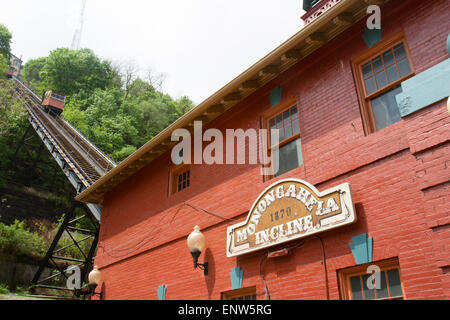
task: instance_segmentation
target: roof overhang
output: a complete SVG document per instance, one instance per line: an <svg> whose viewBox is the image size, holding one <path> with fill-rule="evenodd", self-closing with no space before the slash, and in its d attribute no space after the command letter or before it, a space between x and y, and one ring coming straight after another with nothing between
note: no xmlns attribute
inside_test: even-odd
<svg viewBox="0 0 450 320"><path fill-rule="evenodd" d="M174 130L180 128L192 130L194 125L194 121L202 120L204 125L218 117L251 94L325 44L367 15L366 11L369 5L382 5L389 0L343 0L337 1L333 0L333 6L323 12L298 32L222 88L173 123L119 164L104 175L91 186L74 198L79 201L101 205L103 201L105 193L110 190L173 147L177 142L171 141L171 135Z"/></svg>

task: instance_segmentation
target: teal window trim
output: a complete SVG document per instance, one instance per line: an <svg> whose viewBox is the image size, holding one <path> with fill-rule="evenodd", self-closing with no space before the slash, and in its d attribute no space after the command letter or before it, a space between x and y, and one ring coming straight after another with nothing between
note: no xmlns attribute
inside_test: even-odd
<svg viewBox="0 0 450 320"><path fill-rule="evenodd" d="M446 98L450 95L450 58L402 82L402 92L395 97L398 105L401 117L404 117L415 112L431 105Z"/></svg>
<svg viewBox="0 0 450 320"><path fill-rule="evenodd" d="M230 273L230 276L232 287L233 290L242 288L242 284L244 271L239 267L234 267Z"/></svg>
<svg viewBox="0 0 450 320"><path fill-rule="evenodd" d="M357 265L368 263L373 261L373 238L368 238L366 233L365 233L352 237L352 241L349 245L355 261Z"/></svg>
<svg viewBox="0 0 450 320"><path fill-rule="evenodd" d="M167 289L165 285L161 285L159 286L158 287L157 293L158 297L158 300L165 300L166 296Z"/></svg>
<svg viewBox="0 0 450 320"><path fill-rule="evenodd" d="M282 88L278 86L271 90L270 94L269 95L269 99L272 107L278 105L282 100Z"/></svg>
<svg viewBox="0 0 450 320"><path fill-rule="evenodd" d="M382 29L375 29L371 30L366 27L362 36L363 39L368 48L372 47L374 45L380 41L381 41L382 37Z"/></svg>

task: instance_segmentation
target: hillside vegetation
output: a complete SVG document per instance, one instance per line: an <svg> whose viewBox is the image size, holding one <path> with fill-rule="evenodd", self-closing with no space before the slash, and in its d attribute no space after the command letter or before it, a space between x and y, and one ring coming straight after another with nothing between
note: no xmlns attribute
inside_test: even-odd
<svg viewBox="0 0 450 320"><path fill-rule="evenodd" d="M39 95L48 89L67 95L67 102L62 116L66 119L90 140L117 162L121 161L194 106L192 101L187 97L175 99L160 90L162 80L160 76L147 72L148 76L144 79L137 76L140 72L132 62L118 67L107 60L102 60L94 54L93 50L83 49L75 51L64 48L60 48L51 52L48 56L31 60L26 63L23 71L24 79Z"/></svg>

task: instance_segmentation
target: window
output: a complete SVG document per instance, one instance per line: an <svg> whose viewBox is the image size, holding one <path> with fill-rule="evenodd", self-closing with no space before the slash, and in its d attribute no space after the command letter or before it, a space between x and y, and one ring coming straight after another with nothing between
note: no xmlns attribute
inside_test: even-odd
<svg viewBox="0 0 450 320"><path fill-rule="evenodd" d="M170 192L168 193L173 194L179 192L189 187L190 185L190 169L189 165L181 164L172 169L169 183L170 185Z"/></svg>
<svg viewBox="0 0 450 320"><path fill-rule="evenodd" d="M339 277L341 289L341 298L348 300L400 300L405 299L398 261L397 259L388 260L374 263L371 263L339 271ZM370 278L373 274L367 273L369 266L376 266L380 269L379 277L375 276L374 279L380 280L378 284L370 285Z"/></svg>
<svg viewBox="0 0 450 320"><path fill-rule="evenodd" d="M224 292L222 292L221 297L222 295L222 300L256 300L256 286L252 286L254 287L249 287L245 288L232 290Z"/></svg>
<svg viewBox="0 0 450 320"><path fill-rule="evenodd" d="M303 8L305 11L309 11L310 10L320 2L322 0L304 0L303 3Z"/></svg>
<svg viewBox="0 0 450 320"><path fill-rule="evenodd" d="M298 110L295 100L291 100L283 104L267 111L263 116L264 120L264 126L268 129L269 139L269 147L268 153L275 162L278 157L278 171L272 176L266 177L268 178L275 177L294 169L302 165L302 157ZM279 135L278 140L275 135L271 135L270 129L279 129Z"/></svg>
<svg viewBox="0 0 450 320"><path fill-rule="evenodd" d="M188 187L189 187L190 179L190 170L187 170L177 175L176 183L177 185L177 192L178 192Z"/></svg>
<svg viewBox="0 0 450 320"><path fill-rule="evenodd" d="M403 36L403 33L399 32L387 39L375 45L362 55L353 60L353 67L361 108L362 118L366 134L369 134L386 127L401 120L401 118L395 96L402 92L400 84L415 73L411 61L408 48Z"/></svg>

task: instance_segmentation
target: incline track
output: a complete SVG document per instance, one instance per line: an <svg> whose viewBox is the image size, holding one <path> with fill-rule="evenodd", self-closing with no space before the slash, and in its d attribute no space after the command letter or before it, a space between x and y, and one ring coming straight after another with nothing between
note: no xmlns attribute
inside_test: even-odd
<svg viewBox="0 0 450 320"><path fill-rule="evenodd" d="M78 178L83 186L77 191L79 192L93 184L97 180L116 165L103 154L92 144L66 121L57 116L53 116L45 112L40 105L40 99L20 81L16 79L17 88L16 91L19 97L23 102L28 112L40 129L69 166L71 170Z"/></svg>

